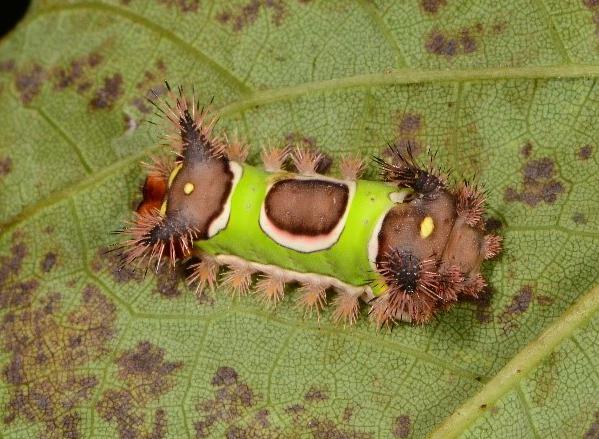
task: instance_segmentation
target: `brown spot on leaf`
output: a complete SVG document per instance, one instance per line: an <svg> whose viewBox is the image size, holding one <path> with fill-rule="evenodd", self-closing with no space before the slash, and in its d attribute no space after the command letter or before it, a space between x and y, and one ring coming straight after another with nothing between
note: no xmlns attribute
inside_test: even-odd
<svg viewBox="0 0 599 439"><path fill-rule="evenodd" d="M400 135L412 135L416 133L420 130L422 123L420 115L415 113L408 113L410 112L402 114L398 127Z"/></svg>
<svg viewBox="0 0 599 439"><path fill-rule="evenodd" d="M437 14L442 7L446 6L447 2L446 0L421 0L420 3L422 9L427 13L432 15Z"/></svg>
<svg viewBox="0 0 599 439"><path fill-rule="evenodd" d="M217 388L215 390L214 398L201 401L197 404L196 408L201 415L201 419L195 422L196 438L202 438L209 437L214 426L223 423L233 426L234 422L239 420L251 407L255 405L255 396L251 388L244 382L240 380L237 372L232 368L224 365L217 370L211 381L212 385Z"/></svg>
<svg viewBox="0 0 599 439"><path fill-rule="evenodd" d="M326 389L322 389L315 386L311 386L304 396L304 400L311 402L320 401L324 401L329 399L328 393Z"/></svg>
<svg viewBox="0 0 599 439"><path fill-rule="evenodd" d="M262 399L243 380L234 368L227 366L221 366L216 371L211 380L214 391L213 397L199 401L196 407L200 417L194 424L197 439L211 437L224 428L224 437L244 439L284 439L292 437L310 437L324 439L362 439L373 438L372 434L345 427L353 414L351 408L347 407L339 421L324 417L319 411L318 405L312 402L329 398L323 396L323 391L313 387L308 392L304 400L308 401L308 407L298 403L285 407L284 412L281 416L290 418L276 424L269 419L269 411L264 409L258 411L252 415L252 410Z"/></svg>
<svg viewBox="0 0 599 439"><path fill-rule="evenodd" d="M4 424L11 424L17 420L39 425L41 437L80 437L81 416L78 407L85 402L89 401L98 382L97 378L90 373L84 372L90 363L96 361L108 352L107 344L114 337L114 325L116 318L116 307L95 286L89 285L83 290L81 304L62 318L61 314L61 298L59 294L51 294L25 304L14 307L10 303L0 325L1 349L10 355L10 360L3 370L3 378L8 385L9 399L4 408Z"/></svg>
<svg viewBox="0 0 599 439"><path fill-rule="evenodd" d="M583 5L593 13L591 20L595 27L595 36L599 38L599 0L583 0Z"/></svg>
<svg viewBox="0 0 599 439"><path fill-rule="evenodd" d="M533 150L533 146L531 142L527 142L522 146L520 151L521 155L525 158L529 158L530 157Z"/></svg>
<svg viewBox="0 0 599 439"><path fill-rule="evenodd" d="M534 378L530 381L533 385L531 393L532 399L536 406L542 407L545 406L547 401L553 400L556 385L559 381L558 370L559 356L559 352L552 352L536 369L534 373Z"/></svg>
<svg viewBox="0 0 599 439"><path fill-rule="evenodd" d="M595 413L595 418L594 420L588 429L583 435L583 439L599 439L599 411L598 411L596 412Z"/></svg>
<svg viewBox="0 0 599 439"><path fill-rule="evenodd" d="M523 183L522 187L520 191L513 187L508 187L504 194L504 199L509 202L519 201L529 206L534 207L543 202L551 204L555 202L559 194L564 193L564 188L561 182L555 179L555 165L552 159L546 157L536 160L531 160L526 163L522 169Z"/></svg>
<svg viewBox="0 0 599 439"><path fill-rule="evenodd" d="M492 313L490 308L493 295L493 290L487 286L483 290L476 298L470 296L464 297L464 301L475 304L476 308L475 313L476 320L480 323L488 323L492 321Z"/></svg>
<svg viewBox="0 0 599 439"><path fill-rule="evenodd" d="M404 439L409 437L412 428L410 416L406 415L399 415L395 420L392 428L392 432L395 438L399 438Z"/></svg>
<svg viewBox="0 0 599 439"><path fill-rule="evenodd" d="M14 59L8 59L0 61L0 72L10 72L14 70L16 65Z"/></svg>
<svg viewBox="0 0 599 439"><path fill-rule="evenodd" d="M229 25L233 31L238 32L249 26L254 24L260 15L260 9L268 10L272 21L276 26L280 26L287 14L287 5L281 0L251 0L243 6L229 7L217 13L216 17L219 22L224 25Z"/></svg>
<svg viewBox="0 0 599 439"><path fill-rule="evenodd" d="M535 298L538 304L542 306L549 306L553 304L555 300L553 297L546 295L535 295Z"/></svg>
<svg viewBox="0 0 599 439"><path fill-rule="evenodd" d="M587 224L587 220L585 216L582 212L574 212L572 216L572 220L575 224L580 225L582 225Z"/></svg>
<svg viewBox="0 0 599 439"><path fill-rule="evenodd" d="M340 426L330 419L319 419L315 418L308 422L308 427L314 439L369 439L374 438L374 434L370 433L347 429Z"/></svg>
<svg viewBox="0 0 599 439"><path fill-rule="evenodd" d="M344 409L342 416L342 421L346 423L350 421L354 413L354 409L352 407L348 406L347 405Z"/></svg>
<svg viewBox="0 0 599 439"><path fill-rule="evenodd" d="M91 267L94 272L109 271L113 279L117 283L125 283L132 281L141 282L143 279L143 272L137 270L137 272L133 266L123 264L122 255L119 251L108 247L103 247L98 250L94 259L91 264Z"/></svg>
<svg viewBox="0 0 599 439"><path fill-rule="evenodd" d="M9 157L5 157L0 159L0 177L5 176L11 172L12 170L13 163L11 158Z"/></svg>
<svg viewBox="0 0 599 439"><path fill-rule="evenodd" d="M424 128L424 121L422 116L418 113L407 111L400 111L395 116L396 134L393 143L394 148L403 154L406 154L409 148L412 155L417 156L421 153L423 147L419 139ZM397 160L397 156L386 149L384 153L385 157L392 160Z"/></svg>
<svg viewBox="0 0 599 439"><path fill-rule="evenodd" d="M146 423L146 413L152 410L146 406L165 394L175 386L173 374L183 367L183 363L166 361L164 349L157 346L148 341L142 341L134 348L123 352L116 360L118 367L118 377L124 384L124 389L109 389L104 392L97 405L98 412L105 421L115 424L120 438L153 438L160 439L166 437L167 429L167 415L163 408L153 408L153 422Z"/></svg>
<svg viewBox="0 0 599 439"><path fill-rule="evenodd" d="M216 372L212 379L211 384L214 386L224 386L231 385L237 382L238 378L238 374L234 368L225 366L223 367L219 367Z"/></svg>
<svg viewBox="0 0 599 439"><path fill-rule="evenodd" d="M469 28L463 28L456 32L449 32L436 29L431 31L428 35L425 42L425 48L429 53L450 58L460 55L466 55L475 52L478 48L479 43L478 40L482 37L483 29L481 23Z"/></svg>
<svg viewBox="0 0 599 439"><path fill-rule="evenodd" d="M67 67L57 67L52 70L52 78L55 90L63 90L70 87L74 87L77 91L81 93L89 88L85 85L89 83L89 74L90 70L96 67L102 62L103 58L101 54L96 52L93 52L88 55L72 60Z"/></svg>
<svg viewBox="0 0 599 439"><path fill-rule="evenodd" d="M4 255L0 256L0 309L9 309L13 307L23 307L31 304L33 292L38 286L38 281L34 279L20 281L16 279L21 270L24 259L28 253L27 248L24 243L17 241L11 246L9 255Z"/></svg>
<svg viewBox="0 0 599 439"><path fill-rule="evenodd" d="M186 13L197 12L199 5L199 0L157 0L158 3L166 6L170 8L171 7L179 9L181 12Z"/></svg>
<svg viewBox="0 0 599 439"><path fill-rule="evenodd" d="M503 227L503 225L502 221L498 218L494 217L491 217L485 220L485 230L489 232L495 232L501 228Z"/></svg>
<svg viewBox="0 0 599 439"><path fill-rule="evenodd" d="M505 313L510 315L514 315L521 314L527 311L531 302L533 295L533 290L531 286L525 284L520 290L517 295L513 297L511 304L506 308Z"/></svg>
<svg viewBox="0 0 599 439"><path fill-rule="evenodd" d="M592 155L593 151L593 147L590 145L584 145L579 149L577 154L579 159L582 160L588 160Z"/></svg>
<svg viewBox="0 0 599 439"><path fill-rule="evenodd" d="M44 258L41 263L41 267L43 271L47 273L48 272L52 270L52 269L55 265L57 261L57 254L53 252L48 252L44 257Z"/></svg>
<svg viewBox="0 0 599 439"><path fill-rule="evenodd" d="M158 273L156 291L161 297L169 299L177 298L181 296L183 292L179 289L179 285L182 278L179 267L174 270L164 264L160 268Z"/></svg>
<svg viewBox="0 0 599 439"><path fill-rule="evenodd" d="M290 132L285 135L284 140L287 146L294 147L301 147L309 149L317 149L317 143L315 137L305 136L298 132Z"/></svg>
<svg viewBox="0 0 599 439"><path fill-rule="evenodd" d="M94 109L110 109L123 93L123 78L120 73L116 73L111 76L104 78L103 86L95 92L94 96L90 102L91 107Z"/></svg>
<svg viewBox="0 0 599 439"><path fill-rule="evenodd" d="M40 65L34 64L29 68L18 72L15 77L15 85L21 97L21 101L25 104L29 103L40 93L43 82L46 77L46 72Z"/></svg>
<svg viewBox="0 0 599 439"><path fill-rule="evenodd" d="M512 299L511 303L507 305L505 309L498 318L498 321L503 324L503 329L505 333L517 329L519 325L516 321L516 317L524 313L528 310L534 296L533 289L530 285L524 285Z"/></svg>

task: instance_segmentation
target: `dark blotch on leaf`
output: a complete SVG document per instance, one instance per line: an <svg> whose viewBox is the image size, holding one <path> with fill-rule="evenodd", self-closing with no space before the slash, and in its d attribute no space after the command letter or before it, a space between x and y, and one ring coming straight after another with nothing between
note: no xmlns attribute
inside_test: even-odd
<svg viewBox="0 0 599 439"><path fill-rule="evenodd" d="M10 255L0 255L0 309L5 309L13 307L22 307L30 304L33 291L38 285L37 280L33 279L29 280L19 281L16 278L20 273L24 259L28 252L27 248L23 242L14 242L10 249Z"/></svg>
<svg viewBox="0 0 599 439"><path fill-rule="evenodd" d="M531 142L526 142L522 147L520 151L521 155L525 158L529 158L531 155L533 150L533 146Z"/></svg>
<svg viewBox="0 0 599 439"><path fill-rule="evenodd" d="M482 24L478 24L471 28L464 28L454 33L437 30L431 31L427 37L424 44L425 48L429 53L450 58L460 55L466 55L475 52L478 48L478 44L477 40L482 37Z"/></svg>
<svg viewBox="0 0 599 439"><path fill-rule="evenodd" d="M488 323L492 321L491 303L494 292L491 288L487 286L483 290L476 298L472 297L466 297L463 299L467 302L475 304L476 308L475 313L476 320L480 323Z"/></svg>
<svg viewBox="0 0 599 439"><path fill-rule="evenodd" d="M213 426L220 423L226 423L232 426L237 421L247 413L248 409L255 405L256 399L252 390L246 383L239 379L238 373L232 368L227 366L223 366L218 368L211 381L212 385L216 387L214 394L214 398L201 401L197 404L196 408L201 415L201 419L195 422L196 438L204 438L210 436Z"/></svg>
<svg viewBox="0 0 599 439"><path fill-rule="evenodd" d="M8 386L8 401L3 409L5 424L11 424L17 420L38 425L41 437L63 437L76 438L80 437L81 416L78 407L90 399L98 382L95 376L85 371L92 362L96 361L107 353L107 345L114 335L114 325L116 318L116 307L95 286L89 285L83 290L81 303L65 316L60 315L61 307L61 298L59 294L50 294L25 303L5 304L9 310L3 317L0 327L2 350L10 355L10 360L3 370L3 377Z"/></svg>
<svg viewBox="0 0 599 439"><path fill-rule="evenodd" d="M89 71L96 67L103 61L103 56L99 53L93 52L88 55L71 60L71 61L67 67L57 67L52 70L52 77L55 90L63 90L70 87L74 87L80 93L86 90L90 86Z"/></svg>
<svg viewBox="0 0 599 439"><path fill-rule="evenodd" d="M524 313L528 310L534 296L533 289L530 285L524 285L512 299L511 303L507 305L504 311L498 318L499 322L503 324L504 332L515 329L519 326L515 321L516 317Z"/></svg>
<svg viewBox="0 0 599 439"><path fill-rule="evenodd" d="M408 148L413 156L418 156L422 150L422 145L418 138L422 133L424 126L424 121L422 116L418 113L407 111L408 112L402 111L395 116L396 121L396 135L393 144L394 148L403 155L408 154ZM397 155L392 153L387 147L383 154L388 158L392 160L397 160Z"/></svg>
<svg viewBox="0 0 599 439"><path fill-rule="evenodd" d="M574 212L572 216L572 220L575 224L580 225L582 225L587 224L587 220L584 214L580 212Z"/></svg>
<svg viewBox="0 0 599 439"><path fill-rule="evenodd" d="M46 77L46 72L39 64L35 64L32 66L16 74L15 79L15 84L21 98L21 101L26 104L31 102L40 92L44 81Z"/></svg>
<svg viewBox="0 0 599 439"><path fill-rule="evenodd" d="M245 28L255 23L260 15L260 10L263 9L270 11L272 21L276 26L280 26L287 14L287 5L281 0L251 0L244 5L225 9L216 14L216 18L221 24L228 25L236 32L240 32Z"/></svg>
<svg viewBox="0 0 599 439"><path fill-rule="evenodd" d="M363 432L347 429L338 425L330 419L322 419L314 418L308 422L308 428L314 439L370 439L375 437L372 433Z"/></svg>
<svg viewBox="0 0 599 439"><path fill-rule="evenodd" d="M447 2L446 0L421 0L420 3L422 9L427 13L435 15L442 7L446 6Z"/></svg>
<svg viewBox="0 0 599 439"><path fill-rule="evenodd" d="M521 289L515 297L512 300L511 304L506 308L505 312L509 314L519 314L523 313L527 311L531 302L533 295L533 290L531 286L525 284Z"/></svg>
<svg viewBox="0 0 599 439"><path fill-rule="evenodd" d="M43 271L47 273L48 272L52 270L52 269L55 265L57 261L57 257L56 253L50 252L48 252L44 257L44 258L41 263L41 267Z"/></svg>
<svg viewBox="0 0 599 439"><path fill-rule="evenodd" d="M592 157L593 147L590 145L586 145L581 147L578 151L578 158L581 160L587 160Z"/></svg>
<svg viewBox="0 0 599 439"><path fill-rule="evenodd" d="M509 187L505 190L504 199L509 202L519 201L533 208L542 202L551 204L555 202L560 194L564 192L564 188L561 182L555 179L555 165L552 159L546 157L536 160L531 160L526 163L522 169L523 184L520 191L513 187Z"/></svg>
<svg viewBox="0 0 599 439"><path fill-rule="evenodd" d="M495 232L504 226L502 222L499 218L493 217L489 217L485 222L485 230L489 232Z"/></svg>
<svg viewBox="0 0 599 439"><path fill-rule="evenodd" d="M393 424L392 432L395 438L399 438L404 439L409 437L412 428L410 416L406 415L399 415L395 420Z"/></svg>
<svg viewBox="0 0 599 439"><path fill-rule="evenodd" d="M586 8L593 12L593 14L591 20L595 27L595 36L599 38L599 0L583 0L583 3Z"/></svg>
<svg viewBox="0 0 599 439"><path fill-rule="evenodd" d="M161 439L167 436L167 415L163 408L151 409L147 407L149 403L156 400L173 388L176 383L172 375L183 367L183 363L166 361L164 349L159 347L148 341L142 341L134 348L123 352L116 360L118 367L118 377L124 384L124 389L109 389L104 392L97 405L98 412L105 421L115 423L120 438L124 439L133 438L150 438ZM153 411L153 422L146 422L146 414Z"/></svg>
<svg viewBox="0 0 599 439"><path fill-rule="evenodd" d="M12 59L6 59L8 60L4 60L0 61L0 72L10 72L14 70L16 65L14 60Z"/></svg>
<svg viewBox="0 0 599 439"><path fill-rule="evenodd" d="M114 281L118 283L126 283L130 281L141 282L143 279L143 273L140 269L136 271L132 266L122 264L122 254L118 251L110 251L114 249L104 247L99 249L91 265L93 271L98 272L105 270L109 271Z"/></svg>
<svg viewBox="0 0 599 439"><path fill-rule="evenodd" d="M583 436L583 439L599 439L599 411L598 411L596 412L595 413L595 417L594 421L590 426Z"/></svg>
<svg viewBox="0 0 599 439"><path fill-rule="evenodd" d="M371 433L360 432L346 427L352 415L352 410L347 407L339 421L327 418L318 413L319 404L313 404L313 401L320 401L328 398L323 391L313 387L306 394L305 400L309 400L308 407L298 403L285 407L284 412L278 416L289 417L281 422L271 422L269 410L263 409L253 412L261 399L240 376L236 370L229 366L220 366L210 380L213 390L213 397L200 400L196 407L200 418L194 422L196 438L214 437L224 429L226 438L255 439L286 439L292 437L308 437L324 439L366 439L374 437Z"/></svg>
<svg viewBox="0 0 599 439"><path fill-rule="evenodd" d="M162 4L168 7L173 7L179 9L181 12L186 13L197 12L199 5L199 0L157 0L159 4Z"/></svg>
<svg viewBox="0 0 599 439"><path fill-rule="evenodd" d="M414 113L405 113L401 116L398 128L400 135L404 135L413 134L419 131L422 123L420 114Z"/></svg>
<svg viewBox="0 0 599 439"><path fill-rule="evenodd" d="M123 79L121 73L116 73L109 77L105 77L103 83L103 87L99 89L95 92L94 96L90 102L91 107L94 109L110 109L123 93Z"/></svg>
<svg viewBox="0 0 599 439"><path fill-rule="evenodd" d="M178 267L174 270L164 265L160 269L158 274L157 281L156 291L161 297L169 299L177 298L181 296L182 292L179 288L179 284L182 278L181 269Z"/></svg>
<svg viewBox="0 0 599 439"><path fill-rule="evenodd" d="M225 367L219 367L217 371L213 377L211 383L214 386L222 386L229 385L233 384L237 382L238 376L237 372L231 367L223 366Z"/></svg>
<svg viewBox="0 0 599 439"><path fill-rule="evenodd" d="M329 399L328 393L325 389L321 389L315 386L311 386L304 396L304 400L311 402L320 401L324 401Z"/></svg>
<svg viewBox="0 0 599 439"><path fill-rule="evenodd" d="M5 157L0 159L0 176L5 176L11 172L12 170L13 163L11 158L9 157Z"/></svg>

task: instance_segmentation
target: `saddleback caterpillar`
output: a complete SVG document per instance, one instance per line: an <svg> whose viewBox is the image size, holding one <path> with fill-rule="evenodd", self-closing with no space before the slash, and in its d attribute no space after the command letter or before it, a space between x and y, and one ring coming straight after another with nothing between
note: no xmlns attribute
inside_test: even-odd
<svg viewBox="0 0 599 439"><path fill-rule="evenodd" d="M481 263L501 252L501 237L484 232L484 195L472 184L462 183L453 188L431 162L423 167L415 160L410 149L390 147L391 160L375 159L381 170L382 181L360 180L364 162L356 157L346 157L339 166L341 179L322 175L326 157L316 151L289 147L264 149L261 155L264 165L262 169L243 163L249 150L247 145L214 132L215 119L193 99L186 98L180 89L174 94L167 85L169 97L153 103L170 127L169 144L175 159L155 159L151 165L143 188L143 198L132 221L124 230L124 263L158 266L196 257L200 261L192 265L188 281L196 286L198 294L215 287L219 278L231 294L244 295L253 290L267 305L274 306L283 298L286 283L299 284L297 302L308 311L319 311L327 304L327 292L333 293L334 319L352 324L359 317L360 299L370 305L369 314L379 327L400 321L427 322L437 313L465 297L476 297L486 285L480 271ZM292 164L297 174L283 169Z"/></svg>

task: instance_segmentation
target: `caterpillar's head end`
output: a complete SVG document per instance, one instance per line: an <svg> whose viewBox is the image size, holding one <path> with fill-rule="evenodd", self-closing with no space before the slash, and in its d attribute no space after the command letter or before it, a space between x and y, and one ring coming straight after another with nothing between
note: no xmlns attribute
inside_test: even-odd
<svg viewBox="0 0 599 439"><path fill-rule="evenodd" d="M413 161L409 158L401 166L389 165L389 169L397 180L413 189L415 194L406 201L397 204L386 214L379 233L376 266L379 275L385 286L373 305L372 316L379 326L400 320L423 323L431 319L439 309L444 309L466 296L477 297L487 284L480 272L482 261L495 257L501 252L501 237L486 233L483 219L485 211L485 196L474 184L463 183L451 189L438 174L412 165Z"/></svg>

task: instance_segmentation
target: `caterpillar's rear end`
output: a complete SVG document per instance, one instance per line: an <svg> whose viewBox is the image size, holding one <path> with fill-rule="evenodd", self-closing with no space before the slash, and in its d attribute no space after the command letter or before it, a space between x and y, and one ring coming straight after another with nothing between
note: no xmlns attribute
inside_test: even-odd
<svg viewBox="0 0 599 439"><path fill-rule="evenodd" d="M326 169L326 157L316 151L286 147L265 149L262 153L264 172L243 164L248 151L247 145L214 134L215 120L192 99L186 99L180 89L177 95L169 90L170 97L155 106L170 124L169 144L175 153L174 160L157 159L150 167L143 189L143 199L130 226L125 230L124 263L162 265L198 256L201 261L193 265L189 282L195 284L198 294L216 285L222 266L228 269L221 275L227 290L239 295L254 291L268 306L274 306L283 298L286 283L299 283L297 302L307 310L319 312L327 302L327 293L335 292L333 318L352 324L359 317L360 298L370 304L369 314L379 327L401 320L423 323L464 297L476 297L487 284L480 272L482 262L497 255L501 249L501 237L484 232L484 196L474 185L463 183L452 188L432 164L422 168L413 157L409 148L403 152L391 147L392 161L377 160L384 182L376 183L358 180L364 162L356 156L345 158L340 165L341 179L318 174ZM297 174L283 169L293 165ZM247 224L247 231L241 230L239 224Z"/></svg>

